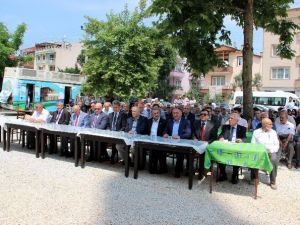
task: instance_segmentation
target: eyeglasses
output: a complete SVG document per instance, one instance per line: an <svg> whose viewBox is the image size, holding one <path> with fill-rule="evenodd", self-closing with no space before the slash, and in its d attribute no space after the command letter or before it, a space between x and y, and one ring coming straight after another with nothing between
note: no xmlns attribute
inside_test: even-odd
<svg viewBox="0 0 300 225"><path fill-rule="evenodd" d="M207 116L209 114L204 113L200 113L200 116Z"/></svg>

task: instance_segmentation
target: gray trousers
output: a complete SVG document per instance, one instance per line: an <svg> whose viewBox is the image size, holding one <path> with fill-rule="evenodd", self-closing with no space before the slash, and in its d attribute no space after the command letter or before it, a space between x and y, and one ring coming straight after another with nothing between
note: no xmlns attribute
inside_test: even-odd
<svg viewBox="0 0 300 225"><path fill-rule="evenodd" d="M272 184L275 184L276 183L277 171L278 166L281 153L281 150L277 151L279 152L273 153L269 153L269 157L271 162L273 166L273 169L270 175L270 180Z"/></svg>
<svg viewBox="0 0 300 225"><path fill-rule="evenodd" d="M294 142L292 141L290 141L286 147L285 149L281 149L282 152L286 152L287 153L288 163L291 164L292 162L293 156L294 158L295 151L294 146Z"/></svg>

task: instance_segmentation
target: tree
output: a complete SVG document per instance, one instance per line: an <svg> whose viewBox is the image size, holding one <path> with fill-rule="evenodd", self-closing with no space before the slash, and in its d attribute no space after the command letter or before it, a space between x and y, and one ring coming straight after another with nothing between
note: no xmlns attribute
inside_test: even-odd
<svg viewBox="0 0 300 225"><path fill-rule="evenodd" d="M254 76L254 78L252 82L252 86L255 87L259 92L260 90L260 89L262 86L262 76L258 73L257 72Z"/></svg>
<svg viewBox="0 0 300 225"><path fill-rule="evenodd" d="M187 58L187 61L191 69L199 76L207 73L213 66L222 65L214 51L214 50L220 43L231 44L230 33L224 26L224 20L227 15L243 28L244 35L243 62L243 74L242 74L244 98L243 104L244 112L244 116L249 120L252 116L252 85L253 35L253 27L262 27L267 31L279 35L279 39L280 43L277 50L281 57L290 59L294 56L294 52L290 47L295 31L300 27L287 19L287 10L292 0L258 0L260 1L248 0L242 1L236 0L154 0L149 9L152 13L160 16L158 23L160 27L164 29L167 34L171 34L176 44L179 48L180 55Z"/></svg>
<svg viewBox="0 0 300 225"><path fill-rule="evenodd" d="M234 77L234 84L233 82L232 87L233 91L236 91L237 86L238 87L242 90L243 90L242 73L239 74ZM262 78L260 74L258 73L257 72L254 76L253 80L252 81L252 87L254 87L259 91L262 86Z"/></svg>
<svg viewBox="0 0 300 225"><path fill-rule="evenodd" d="M157 86L158 74L166 74L164 70L161 66L165 64L164 59L172 57L172 51L165 51L167 49L162 47L165 43L166 37L160 35L159 31L154 27L144 25L143 20L145 13L145 1L141 1L140 6L131 13L127 7L120 13L116 14L112 13L108 14L106 22L87 17L88 22L82 27L86 32L86 37L83 42L85 47L84 55L87 60L83 67L83 72L88 75L83 91L87 91L98 95L124 99L128 99L132 97L144 98L148 93L156 90Z"/></svg>
<svg viewBox="0 0 300 225"><path fill-rule="evenodd" d="M2 86L2 81L5 67L9 67L16 66L18 62L18 60L22 61L22 57L16 57L15 55L19 49L20 45L21 47L23 37L26 30L26 25L23 23L18 26L14 33L9 33L7 28L4 24L0 22L0 78L1 88Z"/></svg>
<svg viewBox="0 0 300 225"><path fill-rule="evenodd" d="M76 74L80 74L81 71L80 70L77 65L76 63L74 68L70 67L71 68L67 67L64 69L58 69L59 72L69 73Z"/></svg>
<svg viewBox="0 0 300 225"><path fill-rule="evenodd" d="M242 90L243 90L242 74L242 73L239 74L234 77L234 84L233 82L232 87L233 91L236 91L237 86L238 87Z"/></svg>

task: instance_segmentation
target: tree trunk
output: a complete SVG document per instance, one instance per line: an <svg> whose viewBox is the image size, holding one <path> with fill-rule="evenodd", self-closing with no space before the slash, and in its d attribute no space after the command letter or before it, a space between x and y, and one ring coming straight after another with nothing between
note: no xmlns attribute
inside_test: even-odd
<svg viewBox="0 0 300 225"><path fill-rule="evenodd" d="M253 0L247 0L247 1L244 14L244 36L243 59L243 70L242 74L243 90L243 114L245 118L247 121L252 118L253 110L252 87L252 76L253 54L253 4Z"/></svg>

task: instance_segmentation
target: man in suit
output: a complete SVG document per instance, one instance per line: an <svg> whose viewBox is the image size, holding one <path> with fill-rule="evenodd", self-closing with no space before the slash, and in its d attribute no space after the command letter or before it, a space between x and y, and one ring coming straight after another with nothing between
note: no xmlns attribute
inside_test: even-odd
<svg viewBox="0 0 300 225"><path fill-rule="evenodd" d="M234 142L244 142L246 139L246 127L239 125L238 126L239 117L240 119L239 114L235 113L232 113L229 118L229 124L227 125L223 125L221 133L219 136L219 140L221 141L226 140ZM226 167L224 164L219 164L220 170L220 176L217 181L223 181L227 180L227 175L225 171ZM237 184L238 180L238 171L239 167L237 166L233 166L232 181L233 184Z"/></svg>
<svg viewBox="0 0 300 225"><path fill-rule="evenodd" d="M194 139L196 139L202 141L206 141L210 143L216 140L217 140L217 135L218 129L217 125L213 122L209 120L209 113L206 109L202 109L200 113L200 120L195 120L194 125L194 131L193 135ZM200 154L199 173L199 179L202 179L205 174L204 173L204 154Z"/></svg>
<svg viewBox="0 0 300 225"><path fill-rule="evenodd" d="M118 100L114 100L112 104L113 112L109 114L108 119L107 129L114 131L124 131L126 126L127 120L127 116L125 112L123 111L121 111L121 104ZM112 144L112 152L110 160L111 160L111 164L114 164L115 162L115 156L117 151L116 146L115 144Z"/></svg>
<svg viewBox="0 0 300 225"><path fill-rule="evenodd" d="M182 111L178 108L173 108L172 113L173 119L170 119L167 124L164 133L164 137L167 138L170 136L174 139L190 139L191 137L191 126L190 121L183 118L182 115ZM180 173L183 169L184 154L176 154L177 160L176 159L175 173L175 177L178 178L180 177Z"/></svg>
<svg viewBox="0 0 300 225"><path fill-rule="evenodd" d="M70 120L70 114L64 107L64 103L62 102L58 102L56 106L57 106L57 109L54 113L53 111L52 117L50 121L50 123L61 124L68 125ZM68 150L67 141L65 137L61 137L61 151L60 155L63 156L67 151ZM54 148L55 150L56 148L56 138L54 135L50 135L50 145L49 154L51 154Z"/></svg>
<svg viewBox="0 0 300 225"><path fill-rule="evenodd" d="M96 103L94 107L94 113L91 114L90 118L91 124L91 128L94 128L104 130L106 129L108 121L108 115L102 111L102 104L100 103ZM98 148L99 144L98 142L95 142L95 146L93 142L91 142L90 145L90 155L88 159L87 158L88 163L90 161L97 160L97 158L96 153L97 153L96 149ZM101 147L100 157L100 161L104 161L109 159L108 154L106 149L107 145L106 143L100 143Z"/></svg>
<svg viewBox="0 0 300 225"><path fill-rule="evenodd" d="M69 125L71 126L78 127L89 128L91 123L90 120L90 116L86 113L82 111L81 110L80 106L76 105L72 107L73 111L73 114L72 112L70 123ZM74 155L74 143L71 142L71 154L66 154L66 157L69 157L70 155ZM80 142L77 138L78 146L80 146ZM80 151L78 151L78 155L80 155Z"/></svg>
<svg viewBox="0 0 300 225"><path fill-rule="evenodd" d="M140 115L140 111L138 107L137 106L133 106L135 107L132 107L132 117L128 118L127 121L125 129L125 132L129 132L128 133L133 135L136 134L142 134L146 135L147 133L147 118L145 117ZM127 154L126 149L124 145L116 145L116 147L122 159L126 158L125 157L125 154Z"/></svg>
<svg viewBox="0 0 300 225"><path fill-rule="evenodd" d="M160 108L156 107L154 107L151 112L152 118L148 120L148 133L146 134L153 136L163 136L163 133L165 129L166 124L166 120L160 117ZM165 173L169 170L167 169L166 156L166 152L163 151L151 150L151 156L149 162L149 172L153 174L153 173L157 173L162 174L160 173ZM157 169L157 165L159 161L159 170Z"/></svg>

